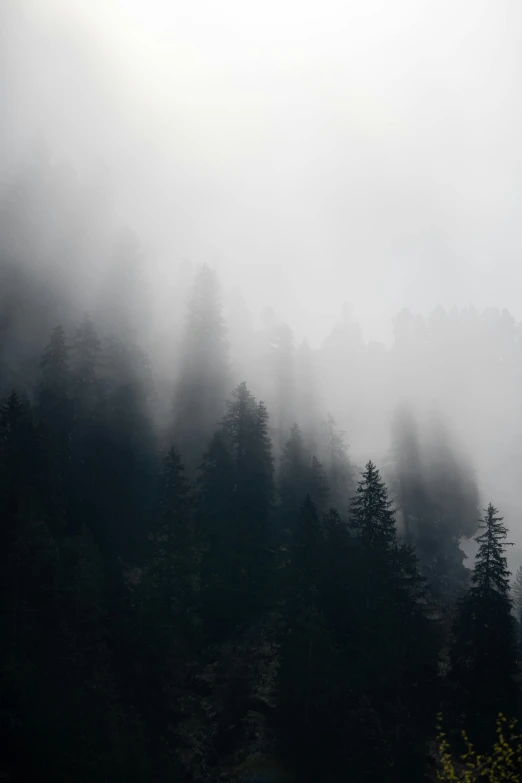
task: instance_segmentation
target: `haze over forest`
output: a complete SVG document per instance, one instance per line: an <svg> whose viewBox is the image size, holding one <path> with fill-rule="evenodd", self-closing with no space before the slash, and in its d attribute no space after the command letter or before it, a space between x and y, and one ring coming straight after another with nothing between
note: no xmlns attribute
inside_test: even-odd
<svg viewBox="0 0 522 783"><path fill-rule="evenodd" d="M397 538L412 546L445 624L470 580L479 517L490 502L500 510L514 545L506 550L511 583L522 562L522 145L522 5L516 0L475 0L328 2L163 2L159 0L3 0L0 11L0 402L12 410L14 390L52 445L47 456L60 480L64 512L51 511L50 489L44 512L65 519L74 538L85 523L100 556L126 573L148 573L143 553L156 532L146 526L160 463L173 447L197 496L190 520L206 517L198 504L210 489L200 477L218 429L232 451L229 414L236 404L266 404L266 448L270 448L270 525L288 530L288 455L300 447L314 470L296 483L320 516L333 505L346 522L364 466L377 465L393 503ZM58 426L42 402L49 366L63 348L60 393L75 412ZM80 469L105 448L107 487L90 499ZM53 426L68 433L68 459L52 439ZM88 384L79 357L85 342L92 365ZM84 392L97 373L98 408ZM61 527L45 522L58 541ZM329 488L318 491L317 475Z"/></svg>

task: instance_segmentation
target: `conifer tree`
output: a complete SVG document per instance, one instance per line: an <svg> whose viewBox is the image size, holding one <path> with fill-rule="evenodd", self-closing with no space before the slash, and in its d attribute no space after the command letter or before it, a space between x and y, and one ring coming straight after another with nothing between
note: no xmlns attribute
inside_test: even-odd
<svg viewBox="0 0 522 783"><path fill-rule="evenodd" d="M244 465L253 433L256 409L256 401L248 389L246 383L242 382L233 392L233 401L228 404L228 410L221 421L221 431L236 465L236 471L239 476L244 469Z"/></svg>
<svg viewBox="0 0 522 783"><path fill-rule="evenodd" d="M515 613L519 618L522 612L522 566L519 566L516 573L512 590Z"/></svg>
<svg viewBox="0 0 522 783"><path fill-rule="evenodd" d="M176 450L172 447L164 459L158 487L158 497L155 524L150 536L151 545L152 575L163 592L163 599L178 607L178 612L185 610L193 604L194 553L194 543L192 509L192 488L185 474L184 466Z"/></svg>
<svg viewBox="0 0 522 783"><path fill-rule="evenodd" d="M2 551L5 555L15 538L24 517L30 516L31 510L36 509L38 481L37 476L36 447L37 443L33 418L29 405L13 390L0 410L0 514L2 521L0 528L2 539Z"/></svg>
<svg viewBox="0 0 522 783"><path fill-rule="evenodd" d="M522 566L518 567L512 590L515 616L517 624L517 652L518 660L522 661Z"/></svg>
<svg viewBox="0 0 522 783"><path fill-rule="evenodd" d="M392 503L388 498L388 492L379 472L371 460L367 464L357 487L356 493L350 505L350 525L356 531L364 545L382 552L389 552L396 543L396 533L394 512L391 507Z"/></svg>
<svg viewBox="0 0 522 783"><path fill-rule="evenodd" d="M69 352L66 343L65 333L62 325L57 325L52 331L50 340L42 356L40 364L44 381L45 387L50 390L56 393L65 393L67 389L69 377Z"/></svg>
<svg viewBox="0 0 522 783"><path fill-rule="evenodd" d="M324 553L321 595L322 599L322 607L329 620L329 624L339 644L346 643L353 630L353 601L357 600L358 586L355 579L357 572L354 560L356 553L355 542L346 523L342 519L337 509L331 508L323 518L324 543Z"/></svg>
<svg viewBox="0 0 522 783"><path fill-rule="evenodd" d="M280 663L278 679L279 710L281 755L290 757L300 780L333 780L340 772L337 755L340 747L340 735L343 722L343 687L338 646L329 623L330 615L326 607L327 601L331 596L328 592L327 569L328 565L325 532L315 505L307 495L291 528L283 586L281 607L286 626L280 641Z"/></svg>
<svg viewBox="0 0 522 783"><path fill-rule="evenodd" d="M400 546L396 538L395 519L387 489L375 465L370 460L365 467L350 509L350 525L355 533L354 575L361 600L353 604L353 630L348 649L360 681L353 691L367 697L381 720L386 742L393 747L397 765L393 780L412 779L422 768L422 746L430 727L430 709L434 708L437 656L437 642L434 628L424 613L422 599L423 587L414 555L408 547ZM394 729L399 724L403 725L402 734L394 736ZM408 721L404 709L411 715Z"/></svg>
<svg viewBox="0 0 522 783"><path fill-rule="evenodd" d="M432 597L443 612L447 613L466 587L469 574L463 563L465 556L460 546L461 528L453 507L462 508L462 494L466 486L465 467L456 461L449 445L449 434L439 430L435 445L435 455L429 447L427 460L421 447L417 421L410 407L403 403L395 412L392 429L392 457L393 493L402 514L404 542L414 548L419 561L419 568L429 585ZM455 488L452 498L443 499L446 488L440 487L441 493L437 491L443 470L448 469L441 455L445 454L452 469L444 483Z"/></svg>
<svg viewBox="0 0 522 783"><path fill-rule="evenodd" d="M280 645L278 677L278 697L276 719L279 756L287 762L300 781L308 783L319 780L331 783L346 773L346 765L338 763L347 739L344 735L342 676L337 655L337 650L322 613L315 604L302 605L287 627Z"/></svg>
<svg viewBox="0 0 522 783"><path fill-rule="evenodd" d="M336 508L344 519L348 517L350 499L355 495L356 484L354 470L349 456L344 433L338 429L333 417L330 413L327 418L326 425L322 434L322 447L319 451L330 490L329 500L332 506Z"/></svg>
<svg viewBox="0 0 522 783"><path fill-rule="evenodd" d="M213 437L205 454L199 471L198 483L197 522L203 544L201 563L201 611L206 634L211 638L221 637L227 634L238 621L237 609L239 600L236 584L239 565L237 558L234 519L235 464L225 442L222 432L218 431Z"/></svg>
<svg viewBox="0 0 522 783"><path fill-rule="evenodd" d="M98 466L103 424L102 420L103 404L102 383L99 374L102 347L92 321L88 316L84 316L76 331L71 353L71 379L73 392L74 414L74 423L71 441L72 458L71 479L67 489L69 520L74 530L78 531L84 526L92 530L93 522L99 514L97 507L99 482Z"/></svg>
<svg viewBox="0 0 522 783"><path fill-rule="evenodd" d="M139 559L144 552L150 508L154 494L154 483L158 468L153 429L148 410L151 388L150 368L146 354L136 346L111 338L108 343L104 360L105 367L103 392L98 397L91 422L92 442L89 446L96 455L96 463L88 476L91 492L96 501L96 507L89 525L97 544L105 554L131 560Z"/></svg>
<svg viewBox="0 0 522 783"><path fill-rule="evenodd" d="M297 520L292 530L290 549L289 573L298 608L307 607L318 604L323 572L324 541L320 519L315 506L307 494Z"/></svg>
<svg viewBox="0 0 522 783"><path fill-rule="evenodd" d="M176 690L181 686L185 667L194 653L194 612L196 601L197 554L193 526L193 497L192 488L185 475L184 467L176 450L172 448L164 458L159 478L153 528L149 536L146 563L142 579L133 591L134 604L137 615L134 648L140 671L133 676L133 685L142 713L146 715L148 723L160 729L169 720L168 713L171 702L177 698Z"/></svg>
<svg viewBox="0 0 522 783"><path fill-rule="evenodd" d="M293 407L296 418L303 423L305 435L311 450L315 452L319 449L320 441L320 432L319 428L320 416L320 408L318 382L316 367L316 361L314 353L310 347L307 340L303 340L295 352L295 403Z"/></svg>
<svg viewBox="0 0 522 783"><path fill-rule="evenodd" d="M430 449L426 452L425 467L427 480L426 487L429 502L433 510L432 517L443 522L449 535L457 537L470 536L476 532L479 506L478 505L478 492L470 459L456 441L450 430L449 424L437 410L431 416L426 437Z"/></svg>
<svg viewBox="0 0 522 783"><path fill-rule="evenodd" d="M281 324L275 328L271 350L272 370L274 382L274 395L271 407L276 425L276 429L274 433L274 442L279 455L284 445L284 439L295 415L295 381L294 377L295 367L295 356L294 339L292 331L287 324Z"/></svg>
<svg viewBox="0 0 522 783"><path fill-rule="evenodd" d="M203 464L201 474L201 513L209 549L204 556L203 571L207 569L206 564L213 563L215 577L221 571L220 583L223 589L231 591L229 604L239 616L252 617L266 604L271 514L273 502L273 466L268 428L268 414L263 403L257 404L244 383L238 386L223 418L220 431L212 442ZM221 480L215 480L221 473Z"/></svg>
<svg viewBox="0 0 522 783"><path fill-rule="evenodd" d="M70 459L70 436L73 425L70 380L70 363L69 352L63 327L59 324L53 330L48 344L42 356L40 364L42 379L38 392L38 416L43 427L44 435L48 442L49 456L56 461L56 469L65 481Z"/></svg>
<svg viewBox="0 0 522 783"><path fill-rule="evenodd" d="M422 536L422 523L427 517L427 501L422 472L421 455L417 422L412 411L409 406L403 404L396 409L392 425L392 445L394 480L394 493L402 513L404 529L404 539L407 544L411 545Z"/></svg>
<svg viewBox="0 0 522 783"><path fill-rule="evenodd" d="M285 526L291 525L291 520L296 518L300 508L306 496L309 495L312 502L322 511L326 503L329 491L328 483L322 466L317 457L311 455L305 445L300 427L296 423L291 430L289 439L285 447L281 458L279 484L280 506L280 515Z"/></svg>
<svg viewBox="0 0 522 783"><path fill-rule="evenodd" d="M494 506L489 504L479 525L479 534L475 539L478 545L471 586L461 602L454 628L454 637L450 653L451 666L450 681L454 706L458 717L466 717L473 739L483 743L494 726L496 715L500 712L510 716L515 715L518 705L517 688L513 679L516 671L516 654L515 623L512 613L512 603L509 592L509 574L505 552L508 531Z"/></svg>
<svg viewBox="0 0 522 783"><path fill-rule="evenodd" d="M179 379L174 400L174 438L187 465L192 470L199 465L206 447L225 411L225 403L229 382L228 345L226 341L226 329L219 292L219 285L216 273L205 264L197 274L189 304Z"/></svg>
<svg viewBox="0 0 522 783"><path fill-rule="evenodd" d="M77 394L84 395L95 387L98 380L98 372L102 347L101 342L96 332L93 321L85 314L76 331L72 351L72 370Z"/></svg>

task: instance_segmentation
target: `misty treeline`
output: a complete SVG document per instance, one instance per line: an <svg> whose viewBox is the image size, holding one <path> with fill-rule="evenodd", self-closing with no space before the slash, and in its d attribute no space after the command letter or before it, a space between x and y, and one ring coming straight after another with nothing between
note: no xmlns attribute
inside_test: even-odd
<svg viewBox="0 0 522 783"><path fill-rule="evenodd" d="M349 311L318 352L295 344L291 329L268 310L256 330L239 296L224 307L217 273L205 265L178 275L178 285L166 288L160 329L143 250L129 231L110 244L101 196L78 182L72 169L52 164L40 149L5 185L1 206L0 369L0 630L2 774L10 780L265 780L402 782L435 779L436 713L442 712L457 753L463 726L479 748L490 748L498 712L515 718L520 711L522 571L512 583L505 555L510 538L500 512L479 494L472 458L443 409L437 409L438 389L462 390L462 372L484 384L467 392L463 406L472 407L486 388L509 407L522 400L520 327L506 312L436 311L428 322L405 311L395 320L395 347L365 346ZM344 432L324 405L326 388L338 414L374 445L383 410L389 413L388 449L358 463L351 455ZM393 365L410 393L398 400L384 368ZM466 560L462 542L476 537L474 563ZM494 423L482 421L486 443L491 428L504 426L500 411ZM424 388L424 409L413 392Z"/></svg>

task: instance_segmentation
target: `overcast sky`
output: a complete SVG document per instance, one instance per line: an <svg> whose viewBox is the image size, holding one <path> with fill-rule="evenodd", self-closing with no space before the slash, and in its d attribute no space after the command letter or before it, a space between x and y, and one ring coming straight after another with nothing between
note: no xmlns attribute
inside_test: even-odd
<svg viewBox="0 0 522 783"><path fill-rule="evenodd" d="M12 161L38 129L45 135L55 156L69 158L83 176L102 161L109 169L114 204L159 259L165 281L180 258L217 264L227 284L238 283L254 312L270 304L317 345L335 320L345 300L351 302L368 338L386 339L390 316L403 305L424 312L438 304L507 307L520 320L522 313L522 2L511 0L188 0L2 0L2 106L2 169Z"/></svg>

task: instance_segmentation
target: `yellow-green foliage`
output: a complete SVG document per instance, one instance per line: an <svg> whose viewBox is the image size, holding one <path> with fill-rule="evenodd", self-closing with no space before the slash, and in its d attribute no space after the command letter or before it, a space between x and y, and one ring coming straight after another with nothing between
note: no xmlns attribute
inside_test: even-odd
<svg viewBox="0 0 522 783"><path fill-rule="evenodd" d="M437 779L445 783L520 783L522 770L522 734L516 734L516 721L510 721L500 712L497 722L497 738L490 753L481 755L477 754L465 731L461 732L467 750L458 760L452 756L446 735L441 729L441 716L439 715L437 744L439 759L439 768Z"/></svg>

